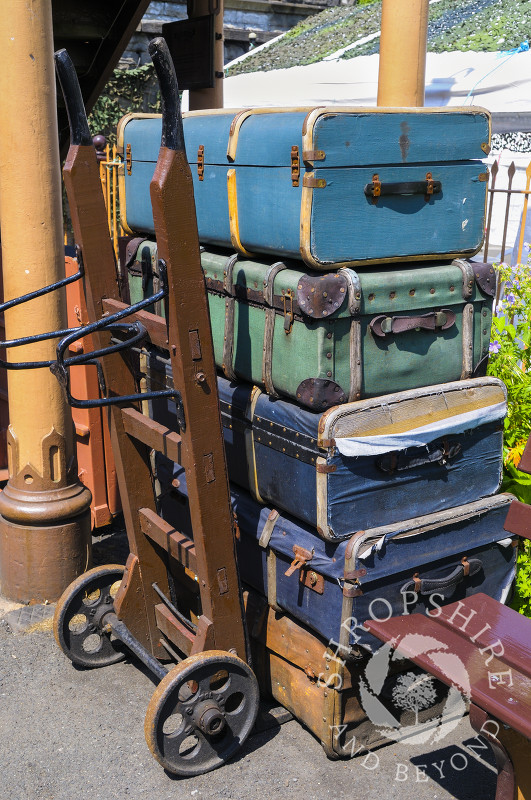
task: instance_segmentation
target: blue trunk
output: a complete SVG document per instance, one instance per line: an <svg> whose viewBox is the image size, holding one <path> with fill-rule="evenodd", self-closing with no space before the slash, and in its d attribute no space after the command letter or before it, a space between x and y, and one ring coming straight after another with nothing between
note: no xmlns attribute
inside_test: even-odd
<svg viewBox="0 0 531 800"><path fill-rule="evenodd" d="M482 161L490 146L490 116L482 109L351 109L223 111L219 113L192 112L184 120L187 155L192 168L200 240L209 244L234 247L242 253L269 253L302 260L315 269L329 270L341 265L357 265L472 254L480 249L484 232L487 171ZM154 233L148 189L160 143L160 119L133 117L120 127L120 142L127 156L122 204L123 217L130 232Z"/></svg>
<svg viewBox="0 0 531 800"><path fill-rule="evenodd" d="M498 379L482 378L383 397L376 400L346 404L323 415L300 409L295 404L271 398L255 390L251 404L252 386L234 384L220 377L218 383L223 427L230 480L250 491L254 497L284 510L316 529L323 538L333 541L349 537L357 530L395 523L407 518L427 515L492 495L500 487L502 468L503 418L506 412L505 389ZM376 452L357 455L342 454L338 448L367 428L366 418L374 415L378 425L382 425L382 417L399 431L388 443L374 448ZM445 404L449 409L443 418L441 429L425 435L426 444L406 447L404 443L423 420L422 416L436 419ZM177 427L174 403L153 400L152 412L155 419L173 429ZM155 385L171 384L171 367L154 355L151 360L151 375ZM468 409L477 406L479 416L472 420ZM362 436L356 440L362 444L370 439Z"/></svg>
<svg viewBox="0 0 531 800"><path fill-rule="evenodd" d="M237 542L238 563L242 581L268 597L270 604L290 614L330 641L351 648L380 646L361 626L369 617L384 618L410 613L422 613L482 591L502 603L506 600L515 576L516 551L503 527L512 496L505 494L391 526L361 531L349 540L336 544L323 542L307 526L256 502L243 490L232 487L232 500L239 531ZM176 491L166 491L161 500L162 514L180 531L190 534L184 469L166 463L167 471L160 464L159 475L164 489L168 490L171 479L177 476L181 485ZM289 569L298 554L299 568ZM415 590L415 580L422 581Z"/></svg>

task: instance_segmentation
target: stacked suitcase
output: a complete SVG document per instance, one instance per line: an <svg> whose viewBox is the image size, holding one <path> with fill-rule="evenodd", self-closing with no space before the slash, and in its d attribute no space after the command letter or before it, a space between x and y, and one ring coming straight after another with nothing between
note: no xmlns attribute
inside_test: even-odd
<svg viewBox="0 0 531 800"><path fill-rule="evenodd" d="M204 273L208 292L223 425L236 524L239 571L249 593L250 629L272 692L321 739L329 755L346 755L351 730L368 746L380 743L378 731L366 720L358 701L357 680L375 642L360 625L372 615L420 613L479 591L505 601L514 579L515 549L502 528L511 497L500 493L505 386L486 376L495 277L491 266L468 260L482 243L486 192L484 157L490 143L490 118L482 109L318 109L192 112L184 120L187 152L193 175ZM121 198L122 218L132 236L126 261L131 302L157 290L158 266L148 191L160 140L160 119L129 115L120 123L119 136L125 159ZM161 457L157 464L161 508L168 521L187 533L188 519L186 485L181 468ZM167 353L153 348L146 356L151 389L173 385ZM151 412L157 420L176 427L175 407L165 401L153 402ZM324 678L340 652L341 681L331 687Z"/></svg>

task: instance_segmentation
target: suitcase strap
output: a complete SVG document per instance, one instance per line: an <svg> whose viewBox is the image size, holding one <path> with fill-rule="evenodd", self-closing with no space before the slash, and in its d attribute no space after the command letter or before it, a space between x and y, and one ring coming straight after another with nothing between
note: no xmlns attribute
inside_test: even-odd
<svg viewBox="0 0 531 800"><path fill-rule="evenodd" d="M439 590L443 591L457 586L465 577L472 576L479 572L483 567L481 560L477 558L468 559L465 555L459 564L447 577L429 579L429 578L421 579L417 572L412 579L403 586L400 591L403 594L413 591L418 595L429 595Z"/></svg>
<svg viewBox="0 0 531 800"><path fill-rule="evenodd" d="M385 315L379 315L373 318L369 324L372 331L376 336L381 337L391 334L396 334L406 332L413 330L446 330L454 325L456 317L455 313L448 309L442 309L438 311L429 312L423 315L411 316L390 317Z"/></svg>

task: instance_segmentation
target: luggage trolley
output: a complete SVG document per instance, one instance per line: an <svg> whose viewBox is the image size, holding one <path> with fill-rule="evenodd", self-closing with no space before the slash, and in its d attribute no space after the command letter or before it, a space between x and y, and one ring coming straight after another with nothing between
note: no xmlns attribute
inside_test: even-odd
<svg viewBox="0 0 531 800"><path fill-rule="evenodd" d="M163 107L163 127L160 153L150 189L159 250L161 291L133 306L121 303L95 153L73 64L65 50L56 53L56 68L70 118L71 144L63 172L75 235L82 259L90 324L65 334L57 346L57 360L50 367L61 382L73 407L108 406L112 443L131 553L125 567L113 565L94 568L69 585L57 604L53 629L60 648L76 664L89 668L116 663L131 650L160 681L149 704L145 721L145 737L153 756L170 772L184 776L197 775L218 767L234 755L253 729L259 702L258 682L249 664L250 657L242 594L236 564L232 515L219 410L216 377L205 287L202 273L191 174L186 158L176 75L165 42L159 37L148 46L159 78ZM158 515L150 462L152 450L166 454L185 468L192 512L193 540L175 530ZM176 389L139 394L136 380L139 376L131 347L146 338L169 351ZM103 397L86 401L77 400L70 393L69 367L82 362L96 365ZM141 414L141 402L157 396L173 397L178 410L179 434ZM161 299L166 307L167 322L163 342L146 307ZM85 355L68 356L68 347L90 333L97 349ZM185 657L169 672L161 662L178 656L176 649Z"/></svg>

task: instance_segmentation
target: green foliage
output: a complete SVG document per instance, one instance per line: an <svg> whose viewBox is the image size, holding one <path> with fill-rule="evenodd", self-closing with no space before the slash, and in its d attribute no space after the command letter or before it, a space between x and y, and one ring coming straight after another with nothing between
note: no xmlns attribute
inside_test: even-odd
<svg viewBox="0 0 531 800"><path fill-rule="evenodd" d="M531 541L526 540L521 543L517 562L516 591L511 606L520 613L531 618Z"/></svg>
<svg viewBox="0 0 531 800"><path fill-rule="evenodd" d="M429 41L428 49L437 52L456 50L467 51L491 51L507 50L518 47L521 42L529 38L529 15L531 11L531 0L494 0L496 1L456 24L449 26Z"/></svg>
<svg viewBox="0 0 531 800"><path fill-rule="evenodd" d="M503 264L498 267L499 278L504 286L503 296L498 304L492 325L492 341L490 347L491 353L488 374L499 378L506 384L508 395L508 413L505 423L504 448L504 463L517 464L524 446L531 431L531 332L529 325L529 309L531 309L531 273L528 265L520 264L513 268Z"/></svg>
<svg viewBox="0 0 531 800"><path fill-rule="evenodd" d="M89 115L89 125L93 135L103 134L111 144L116 142L116 128L119 121L129 111L161 113L161 106L153 64L147 64L140 67L128 70L115 70L112 77L108 82Z"/></svg>
<svg viewBox="0 0 531 800"><path fill-rule="evenodd" d="M504 440L504 476L502 490L510 492L523 502L531 505L531 476L522 473L516 468L531 430L531 331L529 325L529 316L531 308L531 271L528 264L520 264L513 268L502 263L498 268L499 277L503 284L503 295L496 309L492 330L491 355L488 374L502 379L507 387L508 401L508 413L505 421ZM531 617L531 541L520 544L515 595L512 606L521 613Z"/></svg>

